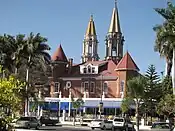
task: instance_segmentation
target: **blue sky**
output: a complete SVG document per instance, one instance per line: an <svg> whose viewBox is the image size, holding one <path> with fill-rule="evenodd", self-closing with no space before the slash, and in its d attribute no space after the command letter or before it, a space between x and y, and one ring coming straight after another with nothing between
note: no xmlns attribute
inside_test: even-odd
<svg viewBox="0 0 175 131"><path fill-rule="evenodd" d="M81 58L82 50L82 43L89 19L91 14L93 14L96 27L96 31L98 36L99 43L99 47L98 49L101 60L104 58L105 50L105 46L104 42L105 36L108 30L112 13L112 10L114 6L114 0L0 0L0 14L1 18L0 23L0 34L8 33L9 34L15 35L19 33L28 34L31 32L38 33L48 38L48 43L51 47L50 54L54 54L53 53L59 45L61 43L65 53L69 57L74 58L74 63L79 63ZM118 0L118 4L120 19L121 26L124 37L125 35L125 40L124 51L128 50L131 55L142 72L145 72L149 64L154 64L159 72L163 71L165 63L163 59L160 59L159 54L154 52L153 47L155 38L155 34L152 29L154 25L163 22L163 18L156 13L152 8L159 7L166 7L166 0Z"/></svg>

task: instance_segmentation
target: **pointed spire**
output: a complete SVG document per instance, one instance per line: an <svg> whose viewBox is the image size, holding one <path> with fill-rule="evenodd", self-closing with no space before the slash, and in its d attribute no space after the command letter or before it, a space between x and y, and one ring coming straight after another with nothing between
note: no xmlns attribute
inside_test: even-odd
<svg viewBox="0 0 175 131"><path fill-rule="evenodd" d="M93 15L90 16L90 22L89 20L88 26L86 31L86 35L96 35L95 25L93 19Z"/></svg>
<svg viewBox="0 0 175 131"><path fill-rule="evenodd" d="M117 5L117 0L115 0L115 6L113 10L111 21L110 28L109 26L109 31L107 32L116 32L121 33L120 23L118 10Z"/></svg>
<svg viewBox="0 0 175 131"><path fill-rule="evenodd" d="M68 62L67 58L65 54L61 45L61 43L59 47L57 50L56 50L52 57L52 60L55 61L59 61Z"/></svg>

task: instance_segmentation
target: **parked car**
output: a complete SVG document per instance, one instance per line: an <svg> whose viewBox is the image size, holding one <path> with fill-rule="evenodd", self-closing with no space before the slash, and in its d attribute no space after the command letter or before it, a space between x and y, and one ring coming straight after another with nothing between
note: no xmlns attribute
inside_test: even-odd
<svg viewBox="0 0 175 131"><path fill-rule="evenodd" d="M92 130L96 128L100 128L102 126L100 126L102 121L104 120L98 119L94 119L96 120L92 120L89 125L90 126Z"/></svg>
<svg viewBox="0 0 175 131"><path fill-rule="evenodd" d="M152 124L151 129L153 131L170 131L170 128L169 123L165 122L156 122Z"/></svg>
<svg viewBox="0 0 175 131"><path fill-rule="evenodd" d="M113 125L112 130L114 131L115 129L120 130L126 130L127 127L128 129L128 131L135 131L134 124L128 119L123 118L125 117L115 117L113 120Z"/></svg>
<svg viewBox="0 0 175 131"><path fill-rule="evenodd" d="M39 129L40 125L41 125L39 121L36 117L21 117L16 121L15 125L14 123L15 128L25 128L29 129L32 128Z"/></svg>
<svg viewBox="0 0 175 131"><path fill-rule="evenodd" d="M45 124L46 125L57 125L55 124L59 123L59 118L57 117L41 116L40 121L41 125Z"/></svg>
<svg viewBox="0 0 175 131"><path fill-rule="evenodd" d="M102 121L100 126L101 130L103 130L112 129L113 125L113 121L111 120L105 120L103 121Z"/></svg>

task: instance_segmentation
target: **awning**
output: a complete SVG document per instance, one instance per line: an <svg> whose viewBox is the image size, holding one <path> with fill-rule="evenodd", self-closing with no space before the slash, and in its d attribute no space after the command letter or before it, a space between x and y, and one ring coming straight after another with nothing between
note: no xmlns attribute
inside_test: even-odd
<svg viewBox="0 0 175 131"><path fill-rule="evenodd" d="M120 101L102 101L103 103L103 107L106 108L120 108L121 107L121 103L123 102ZM94 108L99 107L99 105L100 101L98 100L86 100L84 104L84 107L89 108Z"/></svg>
<svg viewBox="0 0 175 131"><path fill-rule="evenodd" d="M60 109L63 110L68 110L69 108L69 102L60 102Z"/></svg>

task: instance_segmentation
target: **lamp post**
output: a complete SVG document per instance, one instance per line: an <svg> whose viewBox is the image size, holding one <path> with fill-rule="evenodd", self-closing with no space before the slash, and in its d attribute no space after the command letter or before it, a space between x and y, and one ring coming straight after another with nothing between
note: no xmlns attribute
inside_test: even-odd
<svg viewBox="0 0 175 131"><path fill-rule="evenodd" d="M102 100L104 93L104 89L103 78L105 74L112 74L109 72L105 72L107 73L101 74L101 96L99 106L100 119L101 119L101 115L103 110L103 98Z"/></svg>
<svg viewBox="0 0 175 131"><path fill-rule="evenodd" d="M103 94L103 73L101 76L101 93L99 107L100 118L101 120L101 117L103 106L102 98Z"/></svg>

